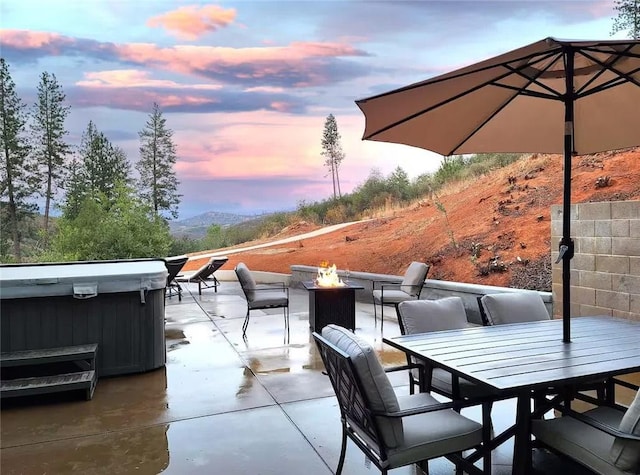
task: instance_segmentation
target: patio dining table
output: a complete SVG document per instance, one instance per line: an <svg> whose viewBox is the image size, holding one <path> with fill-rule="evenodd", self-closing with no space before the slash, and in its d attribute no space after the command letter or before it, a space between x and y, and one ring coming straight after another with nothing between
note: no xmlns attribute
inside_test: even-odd
<svg viewBox="0 0 640 475"><path fill-rule="evenodd" d="M513 474L527 474L531 469L531 399L533 391L549 388L559 389L597 380L609 380L612 376L640 372L640 322L610 317L577 317L572 319L572 342L564 343L562 339L562 320L553 320L468 328L383 338L383 342L425 361L431 365L445 369L453 375L454 395L458 384L458 378L465 378L496 394L497 399L517 397L515 432Z"/></svg>

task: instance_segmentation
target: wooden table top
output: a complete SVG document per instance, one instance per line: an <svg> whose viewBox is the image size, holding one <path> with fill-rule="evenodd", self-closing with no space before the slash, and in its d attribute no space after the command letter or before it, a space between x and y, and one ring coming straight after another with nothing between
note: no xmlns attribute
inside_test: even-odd
<svg viewBox="0 0 640 475"><path fill-rule="evenodd" d="M510 391L516 392L541 387L578 382L640 371L640 323L611 317L576 317L571 319L572 343L562 343L562 319L461 329L402 336L382 339L385 343L428 361L453 373L499 392Z"/></svg>

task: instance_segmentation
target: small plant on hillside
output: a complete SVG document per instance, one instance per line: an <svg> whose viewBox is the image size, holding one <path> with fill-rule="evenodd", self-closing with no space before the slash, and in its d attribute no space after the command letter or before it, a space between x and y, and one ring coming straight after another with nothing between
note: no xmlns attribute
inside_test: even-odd
<svg viewBox="0 0 640 475"><path fill-rule="evenodd" d="M448 219L447 211L444 205L441 201L438 195L434 190L432 193L433 198L432 198L435 205L438 210L444 215L447 233L453 247L457 248L458 246L455 239L454 234Z"/></svg>

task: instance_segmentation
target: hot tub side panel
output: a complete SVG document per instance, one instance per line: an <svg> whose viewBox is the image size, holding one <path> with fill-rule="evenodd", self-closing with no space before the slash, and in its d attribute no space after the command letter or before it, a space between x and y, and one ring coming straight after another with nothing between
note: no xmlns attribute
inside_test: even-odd
<svg viewBox="0 0 640 475"><path fill-rule="evenodd" d="M0 340L3 351L48 348L98 342L97 371L99 376L115 375L148 371L163 366L166 360L164 330L164 289L146 291L145 303L141 303L140 291L102 294L82 301L69 296L59 296L7 299L0 299Z"/></svg>

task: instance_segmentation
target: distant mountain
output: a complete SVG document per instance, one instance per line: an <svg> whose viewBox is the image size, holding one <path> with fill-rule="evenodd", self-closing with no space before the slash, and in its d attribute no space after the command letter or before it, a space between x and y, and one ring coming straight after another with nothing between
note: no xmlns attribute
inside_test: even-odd
<svg viewBox="0 0 640 475"><path fill-rule="evenodd" d="M248 216L214 211L210 211L190 218L173 222L169 221L170 230L171 234L175 236L185 235L194 238L200 238L206 235L207 228L216 223L222 227L236 224L250 220L255 219L257 216Z"/></svg>

